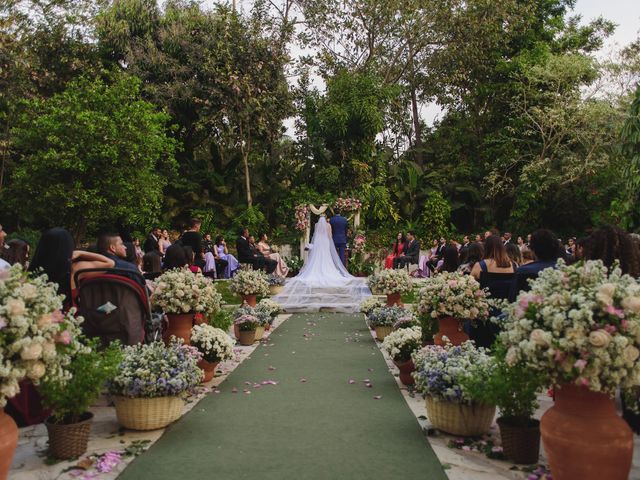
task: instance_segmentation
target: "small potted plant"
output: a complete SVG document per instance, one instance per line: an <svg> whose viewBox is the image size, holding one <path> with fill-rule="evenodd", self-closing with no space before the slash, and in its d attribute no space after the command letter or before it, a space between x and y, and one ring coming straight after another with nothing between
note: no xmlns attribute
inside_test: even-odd
<svg viewBox="0 0 640 480"><path fill-rule="evenodd" d="M256 340L256 331L260 324L260 320L256 316L248 314L243 314L235 319L234 323L238 328L239 332L238 339L240 344L244 346L252 345Z"/></svg>
<svg viewBox="0 0 640 480"><path fill-rule="evenodd" d="M51 457L59 459L76 458L86 452L93 415L88 409L101 394L106 382L115 376L122 358L121 348L118 342L111 343L106 349L99 351L99 340L93 339L86 342L86 346L75 354L68 368L71 378L65 382L61 382L56 379L45 379L38 388L47 406L54 412L45 422L49 439L49 453Z"/></svg>
<svg viewBox="0 0 640 480"><path fill-rule="evenodd" d="M411 278L404 269L386 269L372 276L368 280L368 284L371 289L387 296L387 306L401 305L401 294L412 292L412 283Z"/></svg>
<svg viewBox="0 0 640 480"><path fill-rule="evenodd" d="M412 359L413 352L421 348L422 344L422 333L419 325L407 328L402 328L394 331L384 338L382 345L382 349L390 356L400 372L399 378L404 385L413 385L415 382L411 374L415 369Z"/></svg>
<svg viewBox="0 0 640 480"><path fill-rule="evenodd" d="M292 277L298 274L304 263L302 259L296 255L292 257L284 259L286 264L289 270L287 277Z"/></svg>
<svg viewBox="0 0 640 480"><path fill-rule="evenodd" d="M265 326L265 330L270 330L272 323L277 316L281 311L281 306L276 302L270 299L262 299L257 305L255 310L258 316L264 316L268 317L268 321Z"/></svg>
<svg viewBox="0 0 640 480"><path fill-rule="evenodd" d="M437 320L439 329L434 338L435 345L443 346L447 342L457 346L470 339L462 329L462 322L467 319L472 323L488 319L489 313L489 305L486 292L472 276L446 272L426 279L424 287L420 290L418 304L418 312Z"/></svg>
<svg viewBox="0 0 640 480"><path fill-rule="evenodd" d="M368 315L367 320L371 328L375 330L377 341L383 341L385 337L393 331L395 323L402 318L409 317L413 314L402 307L396 306L385 306L376 308Z"/></svg>
<svg viewBox="0 0 640 480"><path fill-rule="evenodd" d="M152 430L162 428L171 423L181 416L184 405L183 397L195 388L203 379L203 372L198 365L201 355L195 348L182 344L182 340L173 338L167 346L162 342L124 346L123 359L114 378L108 382L110 393L113 397L118 421L123 427L135 430Z"/></svg>
<svg viewBox="0 0 640 480"><path fill-rule="evenodd" d="M191 339L191 345L199 351L202 357L198 364L204 373L204 377L203 382L208 382L214 377L216 369L219 363L233 357L233 348L234 344L228 334L223 330L204 324L194 326Z"/></svg>
<svg viewBox="0 0 640 480"><path fill-rule="evenodd" d="M470 374L462 379L463 388L479 401L484 403L497 405L501 415L497 420L500 431L504 455L516 463L529 464L535 464L539 461L540 441L540 421L533 418L534 413L538 407L538 394L543 390L544 380L539 373L521 364L510 366L505 361L506 349L498 342L495 348L495 355L492 360L494 365L488 377L482 374L476 375L472 366Z"/></svg>
<svg viewBox="0 0 640 480"><path fill-rule="evenodd" d="M243 298L243 302L253 307L255 307L257 303L257 296L267 296L269 293L269 285L266 274L259 270L240 270L232 279L230 283L230 290Z"/></svg>
<svg viewBox="0 0 640 480"><path fill-rule="evenodd" d="M187 269L174 269L166 272L156 279L154 291L151 300L153 307L160 309L167 315L168 325L163 334L164 343L169 343L171 336L182 338L185 344L189 344L192 325L196 314L200 314L207 319L213 317L221 308L222 297L217 291L212 281L199 273L194 273Z"/></svg>
<svg viewBox="0 0 640 480"><path fill-rule="evenodd" d="M271 296L277 295L283 291L285 283L285 277L280 276L273 273L268 276L269 292Z"/></svg>
<svg viewBox="0 0 640 480"><path fill-rule="evenodd" d="M80 332L79 325L82 321L81 317L74 317L75 309L65 314L61 312L64 297L57 294L57 285L48 281L46 275L31 277L18 264L8 269L0 272L0 368L2 372L0 376L0 479L7 476L18 440L18 429L12 418L3 412L6 401L20 392L20 382L24 380L36 385L45 380L58 382L63 384L71 377L68 368L72 357L81 347L77 339Z"/></svg>
<svg viewBox="0 0 640 480"><path fill-rule="evenodd" d="M491 426L495 413L495 405L488 405L472 395L471 391L467 390L464 381L473 368L473 374L484 378L488 377L492 367L491 357L481 348L476 348L472 342L466 342L456 347L449 344L444 347L437 345L428 345L413 353L412 358L416 369L413 373L416 389L425 399L428 417L435 428L454 435L467 436L478 436L486 433Z"/></svg>

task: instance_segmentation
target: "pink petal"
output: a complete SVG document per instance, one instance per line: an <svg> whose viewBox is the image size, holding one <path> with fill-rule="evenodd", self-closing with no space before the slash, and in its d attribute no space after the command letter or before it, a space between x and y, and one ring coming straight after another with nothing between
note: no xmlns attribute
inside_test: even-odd
<svg viewBox="0 0 640 480"><path fill-rule="evenodd" d="M372 388L372 384L371 383L367 383L364 385L368 388Z"/></svg>
<svg viewBox="0 0 640 480"><path fill-rule="evenodd" d="M237 393L238 391L238 389L234 387L232 390L232 393Z"/></svg>
<svg viewBox="0 0 640 480"><path fill-rule="evenodd" d="M372 397L377 400L380 399L382 399L382 395L379 395Z"/></svg>
<svg viewBox="0 0 640 480"><path fill-rule="evenodd" d="M347 382L350 384L355 384L356 382L356 381L351 379Z"/></svg>
<svg viewBox="0 0 640 480"><path fill-rule="evenodd" d="M276 370L276 368L272 366L270 366L269 365L268 370L272 371Z"/></svg>
<svg viewBox="0 0 640 480"><path fill-rule="evenodd" d="M364 379L363 382L365 383L369 383L372 381L369 379Z"/></svg>
<svg viewBox="0 0 640 480"><path fill-rule="evenodd" d="M214 392L212 393L219 394L220 392L220 390L214 390Z"/></svg>
<svg viewBox="0 0 640 480"><path fill-rule="evenodd" d="M305 378L301 378L300 381L302 383L306 383L307 380Z"/></svg>
<svg viewBox="0 0 640 480"><path fill-rule="evenodd" d="M371 368L368 369L369 372L373 372L375 370Z"/></svg>

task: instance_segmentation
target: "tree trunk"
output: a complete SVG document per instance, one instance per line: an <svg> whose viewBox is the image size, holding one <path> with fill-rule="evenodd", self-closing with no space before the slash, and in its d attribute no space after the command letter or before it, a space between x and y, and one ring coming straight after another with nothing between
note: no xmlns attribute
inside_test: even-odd
<svg viewBox="0 0 640 480"><path fill-rule="evenodd" d="M245 182L247 198L247 204L250 209L252 206L252 199L250 183L250 174L248 162L248 155L243 149L242 153L244 168L245 178Z"/></svg>
<svg viewBox="0 0 640 480"><path fill-rule="evenodd" d="M415 160L418 165L421 166L423 165L423 157L421 135L422 134L418 108L418 104L417 100L416 89L412 80L411 87L412 119L413 123L415 139L414 143L415 155Z"/></svg>

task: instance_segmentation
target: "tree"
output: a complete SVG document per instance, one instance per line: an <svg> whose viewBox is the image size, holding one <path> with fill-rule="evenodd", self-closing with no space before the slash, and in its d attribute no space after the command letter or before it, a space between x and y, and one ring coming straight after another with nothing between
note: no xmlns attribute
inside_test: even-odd
<svg viewBox="0 0 640 480"><path fill-rule="evenodd" d="M160 209L163 189L174 164L175 141L167 136L167 115L140 98L141 81L133 77L118 75L107 80L82 78L69 83L65 91L45 100L31 100L18 126L14 129L15 143L20 156L12 176L11 184L3 200L11 204L22 218L33 224L44 227L62 225L71 229L76 239L83 239L85 234L98 228L118 222L146 225L155 219Z"/></svg>

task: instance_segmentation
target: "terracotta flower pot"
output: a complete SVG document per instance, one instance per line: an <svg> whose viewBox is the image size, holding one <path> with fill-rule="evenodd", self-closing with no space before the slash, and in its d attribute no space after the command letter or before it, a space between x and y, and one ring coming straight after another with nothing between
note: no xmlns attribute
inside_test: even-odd
<svg viewBox="0 0 640 480"><path fill-rule="evenodd" d="M387 294L386 297L386 305L389 306L393 306L395 305L402 306L401 295L402 294L396 293L392 294Z"/></svg>
<svg viewBox="0 0 640 480"><path fill-rule="evenodd" d="M541 418L541 433L544 446L554 480L627 480L630 471L633 452L633 438L632 431L623 419L617 415L614 401L608 395L571 384L564 384L559 388L555 388L555 404Z"/></svg>
<svg viewBox="0 0 640 480"><path fill-rule="evenodd" d="M264 335L265 331L265 327L263 326L258 326L255 331L255 340L258 341L262 339Z"/></svg>
<svg viewBox="0 0 640 480"><path fill-rule="evenodd" d="M383 341L386 336L393 332L393 327L391 326L377 326L375 327L376 337L378 341Z"/></svg>
<svg viewBox="0 0 640 480"><path fill-rule="evenodd" d="M52 416L45 421L49 439L49 455L58 459L70 459L79 457L86 452L91 428L91 424L94 414L86 411L81 417L81 421L69 424L59 423L52 423Z"/></svg>
<svg viewBox="0 0 640 480"><path fill-rule="evenodd" d="M19 432L16 424L10 416L5 413L3 409L0 409L0 479L7 479L14 453L18 443Z"/></svg>
<svg viewBox="0 0 640 480"><path fill-rule="evenodd" d="M247 303L248 305L252 307L256 307L257 304L256 295L242 295L243 302Z"/></svg>
<svg viewBox="0 0 640 480"><path fill-rule="evenodd" d="M250 331L240 331L239 334L239 343L244 346L248 346L252 345L255 341L256 332L257 331L254 330Z"/></svg>
<svg viewBox="0 0 640 480"><path fill-rule="evenodd" d="M197 314L195 314L193 318L193 323L194 325L198 325L207 324L208 323L207 319L203 314L199 313Z"/></svg>
<svg viewBox="0 0 640 480"><path fill-rule="evenodd" d="M412 360L405 361L401 362L394 359L393 362L398 368L400 372L399 377L402 383L407 386L415 384L415 381L411 374L415 370L415 366Z"/></svg>
<svg viewBox="0 0 640 480"><path fill-rule="evenodd" d="M183 339L186 345L190 344L191 331L193 323L193 318L194 316L191 312L186 314L167 314L168 324L167 328L163 333L163 339L166 344L169 343L171 336Z"/></svg>
<svg viewBox="0 0 640 480"><path fill-rule="evenodd" d="M538 462L540 449L540 422L535 419L529 419L526 426L519 425L509 419L501 417L496 420L500 430L501 441L504 454L507 458L512 460L516 463L523 464L534 464Z"/></svg>
<svg viewBox="0 0 640 480"><path fill-rule="evenodd" d="M240 337L240 330L238 325L234 324L234 335L236 339L239 339Z"/></svg>
<svg viewBox="0 0 640 480"><path fill-rule="evenodd" d="M211 381L215 375L216 369L220 362L210 362L203 359L198 362L198 366L204 371L204 377L201 383L205 383Z"/></svg>
<svg viewBox="0 0 640 480"><path fill-rule="evenodd" d="M451 344L455 346L460 345L469 339L468 335L462 330L462 326L460 321L453 317L442 317L438 319L438 325L439 329L434 338L435 345L444 346L445 344L442 337L446 336Z"/></svg>

